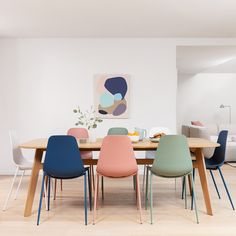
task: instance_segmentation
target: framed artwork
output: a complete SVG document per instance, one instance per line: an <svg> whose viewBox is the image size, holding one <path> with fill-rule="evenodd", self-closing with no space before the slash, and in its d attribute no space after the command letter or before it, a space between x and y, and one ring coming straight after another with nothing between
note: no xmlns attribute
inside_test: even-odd
<svg viewBox="0 0 236 236"><path fill-rule="evenodd" d="M130 80L130 76L123 74L99 74L94 76L94 106L98 117L105 118L129 118L129 100Z"/></svg>

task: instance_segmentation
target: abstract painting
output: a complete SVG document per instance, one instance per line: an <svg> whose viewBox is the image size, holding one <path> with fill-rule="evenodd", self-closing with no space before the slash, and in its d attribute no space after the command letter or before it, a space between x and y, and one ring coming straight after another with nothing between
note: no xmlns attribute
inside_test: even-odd
<svg viewBox="0 0 236 236"><path fill-rule="evenodd" d="M98 75L95 75L94 82L94 102L95 110L98 116L102 118L128 118L129 112L129 88L130 76L121 74L102 74Z"/></svg>

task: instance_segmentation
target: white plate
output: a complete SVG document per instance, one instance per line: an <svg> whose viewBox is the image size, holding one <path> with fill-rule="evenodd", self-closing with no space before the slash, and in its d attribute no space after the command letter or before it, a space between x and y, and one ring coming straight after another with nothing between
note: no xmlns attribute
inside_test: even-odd
<svg viewBox="0 0 236 236"><path fill-rule="evenodd" d="M161 138L149 138L151 142L153 142L158 143L160 139Z"/></svg>

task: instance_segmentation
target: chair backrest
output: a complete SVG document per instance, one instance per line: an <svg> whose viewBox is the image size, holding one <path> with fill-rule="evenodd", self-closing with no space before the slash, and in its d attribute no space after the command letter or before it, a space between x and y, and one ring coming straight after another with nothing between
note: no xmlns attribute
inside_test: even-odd
<svg viewBox="0 0 236 236"><path fill-rule="evenodd" d="M75 137L76 138L89 138L88 130L85 128L71 128L67 131L67 135L70 135Z"/></svg>
<svg viewBox="0 0 236 236"><path fill-rule="evenodd" d="M20 148L19 147L19 142L15 131L14 130L10 130L9 133L10 142L12 151L13 159L14 164L18 165L22 165L24 163L25 159Z"/></svg>
<svg viewBox="0 0 236 236"><path fill-rule="evenodd" d="M77 177L81 175L85 172L83 162L80 155L80 151L75 137L66 135L56 135L49 138L45 158L44 165L43 169L49 176L57 178L70 178Z"/></svg>
<svg viewBox="0 0 236 236"><path fill-rule="evenodd" d="M98 173L105 176L117 178L122 177L133 175L138 171L137 163L135 157L135 155L133 149L132 144L128 136L122 135L109 135L104 138L103 141L101 148L97 165L97 173Z"/></svg>
<svg viewBox="0 0 236 236"><path fill-rule="evenodd" d="M128 135L128 130L126 128L122 127L113 127L109 129L107 135Z"/></svg>
<svg viewBox="0 0 236 236"><path fill-rule="evenodd" d="M219 165L224 163L225 159L226 145L227 140L228 132L227 130L224 130L220 131L217 142L218 144L219 142L220 146L216 148L215 149L213 156L211 158L211 163L215 162L215 165Z"/></svg>
<svg viewBox="0 0 236 236"><path fill-rule="evenodd" d="M172 134L169 128L167 127L152 127L149 132L149 137L153 137L154 134L159 133L166 133L164 134L168 135Z"/></svg>
<svg viewBox="0 0 236 236"><path fill-rule="evenodd" d="M155 159L152 167L151 170L155 175L157 175L165 177L176 177L183 176L187 174L192 171L192 162L190 152L187 141L186 137L183 135L167 135L163 137L160 140L157 150Z"/></svg>
<svg viewBox="0 0 236 236"><path fill-rule="evenodd" d="M85 128L71 128L67 131L67 135L70 135L80 139L83 138L89 138L89 134L87 129ZM81 154L81 158L84 159L89 159L93 157L92 152L90 151L81 151L80 154Z"/></svg>

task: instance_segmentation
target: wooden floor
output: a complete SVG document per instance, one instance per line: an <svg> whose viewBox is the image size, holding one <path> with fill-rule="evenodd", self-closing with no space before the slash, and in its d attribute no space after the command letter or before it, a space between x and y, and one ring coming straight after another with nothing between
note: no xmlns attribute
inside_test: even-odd
<svg viewBox="0 0 236 236"><path fill-rule="evenodd" d="M46 212L44 204L41 219L41 224L36 227L36 221L39 191L37 192L32 216L27 218L23 217L24 205L26 196L29 177L24 178L23 183L18 196L18 199L10 201L7 211L0 211L0 235L25 235L61 235L65 236L72 235L99 235L103 236L130 235L169 235L167 236L176 235L205 235L236 236L236 213L232 210L218 173L215 173L216 179L223 199L219 200L216 193L212 182L209 175L209 181L213 206L214 217L206 215L205 208L203 204L203 197L200 188L198 176L196 178L197 201L199 212L200 225L196 224L194 211L184 209L184 202L181 198L181 181L177 179L177 189L175 190L174 179L154 178L154 224L150 226L149 210L143 210L144 224L139 224L138 212L135 203L135 194L132 187L132 178L121 179L119 180L105 179L105 200L100 202L96 225L92 225L92 212L89 213L89 224L85 227L84 222L83 199L83 179L69 180L63 182L63 191L61 192L58 185L58 197L54 202L52 199L51 212ZM224 165L223 170L233 200L236 205L236 169ZM12 179L12 176L0 176L0 203L2 207ZM188 198L188 209L190 206L190 198Z"/></svg>

